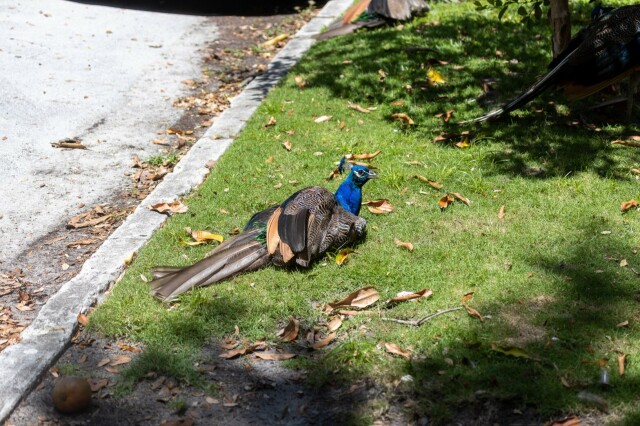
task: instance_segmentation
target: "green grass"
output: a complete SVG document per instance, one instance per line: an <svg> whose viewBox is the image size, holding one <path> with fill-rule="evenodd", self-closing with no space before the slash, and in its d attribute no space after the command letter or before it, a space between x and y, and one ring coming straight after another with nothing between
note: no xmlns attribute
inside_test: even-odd
<svg viewBox="0 0 640 426"><path fill-rule="evenodd" d="M320 387L336 379L346 386L365 377L389 384L410 373L414 379L396 392L416 401L417 415L427 414L434 424L447 423L462 406L481 404L479 395L509 402L514 408L532 407L545 419L565 413L589 414L594 409L577 400L581 389L606 397L611 405L610 422L633 424L638 419L640 298L638 291L640 213L620 214L619 203L640 196L631 168L639 167L640 152L609 143L639 130L619 123L620 113L585 112L596 123L593 127L569 125L580 113L580 104L571 104L551 91L502 122L476 126L482 132L466 150L433 140L439 133L465 130L433 116L455 108L454 122L478 116L497 105L469 102L482 94L480 79L493 78L498 104L528 86L547 68L549 34L545 24L527 28L510 20L496 21L495 13L474 11L471 3L437 4L428 15L399 27L365 32L316 44L279 87L271 93L202 186L186 200L190 212L173 217L149 242L107 300L91 316L91 329L114 338L123 337L144 343L148 349L126 374L133 383L151 369L205 387L193 366L207 343L233 333L236 324L243 338L276 342L275 331L295 315L305 330L327 317L319 307L364 286L374 285L385 301L401 291L429 288L435 293L428 302L400 304L383 315L396 318L418 318L436 310L458 305L464 293L476 292L470 304L486 318L483 322L460 311L438 317L415 329L366 315L344 322L337 342L324 351L326 356L294 360L288 364L309 369L309 383ZM292 192L310 185L325 185L335 190L339 182L323 180L344 153L372 152L379 149L383 152L374 162L381 177L365 186L365 198L388 198L397 211L382 216L363 211L370 233L346 265L336 266L332 253L307 271L266 269L184 295L171 310L151 298L142 279L155 264L189 265L212 248L182 246L186 227L226 234L243 225L252 213L285 199ZM441 213L436 201L447 192L459 192L473 202L469 208L457 202ZM413 353L411 362L388 356L377 345L384 341L395 343ZM506 356L490 349L492 344L520 347L538 361ZM426 70L435 59L449 63L432 65L448 82L435 88L426 84ZM607 391L598 388L599 360L605 360L613 384ZM417 124L409 127L391 120L391 113L407 113ZM624 378L617 373L617 350L629 355ZM418 173L445 184L438 191L412 177ZM368 115L347 108L348 101L375 108ZM394 238L414 243L413 253L395 247ZM590 6L580 2L576 19L585 22ZM369 419L378 402L362 407L361 419ZM319 115L333 115L332 121L318 124L312 120ZM308 84L300 91L293 77L300 74ZM429 47L439 52L406 50L413 46ZM286 139L294 146L289 153L281 145ZM498 219L499 207L505 206L506 217ZM543 168L543 174L532 175L531 168ZM272 115L277 125L264 128ZM629 327L616 327L627 319ZM378 70L387 73L382 82Z"/></svg>

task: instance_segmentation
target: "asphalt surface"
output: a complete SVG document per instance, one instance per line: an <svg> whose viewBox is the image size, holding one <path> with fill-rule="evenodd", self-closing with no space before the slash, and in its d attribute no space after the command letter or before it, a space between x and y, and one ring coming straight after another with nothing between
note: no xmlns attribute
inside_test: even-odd
<svg viewBox="0 0 640 426"><path fill-rule="evenodd" d="M5 161L0 173L0 179L11 183L2 187L0 209L0 260L6 265L31 243L78 212L79 204L91 205L121 186L132 155L151 154L156 150L150 141L180 115L169 106L182 89L181 79L198 76L197 49L205 39L215 37L215 28L207 28L203 18L121 10L56 1L33 0L26 5L0 5L0 39L10 38L14 48L0 47L0 67L8 69L0 81L0 154ZM66 283L46 302L30 325L22 332L21 341L0 351L0 423L4 420L37 383L41 375L64 351L77 327L77 316L102 299L135 254L164 222L166 216L147 209L154 203L172 201L190 192L206 178L209 162L217 160L226 150L268 93L315 41L311 38L347 10L352 0L331 0L272 60L266 72L254 79L220 116L174 168L126 220L83 265L79 273ZM51 143L69 137L80 137L88 150L65 150L51 147ZM13 61L22 60L20 46L36 46L40 53L28 54L31 62L18 66ZM72 65L68 49L94 52ZM137 28L143 21L149 31L145 37L126 32L128 27ZM38 38L59 37L67 49L45 44ZM88 81L96 69L105 69L100 78ZM118 43L106 43L114 35L119 32L123 35ZM43 68L37 65L46 57L50 61L60 60ZM24 78L32 69L41 73L40 78ZM47 22L56 15L61 19L56 25Z"/></svg>
<svg viewBox="0 0 640 426"><path fill-rule="evenodd" d="M37 240L63 224L71 217L104 200L118 188L124 188L133 153L143 158L156 154L159 147L149 142L180 116L181 111L172 107L172 102L187 88L180 81L199 75L199 48L216 37L216 28L202 16L170 14L85 4L58 0L33 0L14 2L0 0L0 120L0 220L0 266L11 266L11 261ZM79 138L88 150L54 148L51 144L66 138Z"/></svg>

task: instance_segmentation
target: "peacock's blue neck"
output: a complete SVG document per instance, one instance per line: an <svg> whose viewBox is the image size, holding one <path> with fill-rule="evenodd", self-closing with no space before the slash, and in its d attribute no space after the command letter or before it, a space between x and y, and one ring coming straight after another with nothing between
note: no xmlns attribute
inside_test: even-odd
<svg viewBox="0 0 640 426"><path fill-rule="evenodd" d="M358 215L361 207L362 197L362 185L360 185L352 179L351 173L344 182L340 185L335 194L336 201L346 210L355 215Z"/></svg>

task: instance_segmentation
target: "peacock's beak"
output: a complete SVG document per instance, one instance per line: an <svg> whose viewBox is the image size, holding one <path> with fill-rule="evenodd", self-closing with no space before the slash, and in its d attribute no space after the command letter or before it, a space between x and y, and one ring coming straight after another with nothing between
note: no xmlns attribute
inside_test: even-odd
<svg viewBox="0 0 640 426"><path fill-rule="evenodd" d="M370 170L368 172L368 179L374 179L378 177L378 175L374 172Z"/></svg>

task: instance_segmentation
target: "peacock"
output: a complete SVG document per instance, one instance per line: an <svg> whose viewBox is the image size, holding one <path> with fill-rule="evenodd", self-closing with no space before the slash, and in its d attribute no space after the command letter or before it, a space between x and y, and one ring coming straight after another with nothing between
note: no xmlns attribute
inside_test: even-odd
<svg viewBox="0 0 640 426"><path fill-rule="evenodd" d="M241 273L253 271L268 265L309 267L312 262L328 251L338 249L362 239L366 232L366 220L359 216L362 199L362 187L371 179L376 178L377 174L364 165L354 165L345 179L334 194L324 187L314 186L297 191L279 205L268 208L253 215L242 232L227 240L214 249L209 256L190 266L182 268L168 267L157 267L152 270L154 280L150 282L151 294L163 301L171 301L190 289L216 283Z"/></svg>
<svg viewBox="0 0 640 426"><path fill-rule="evenodd" d="M314 37L319 40L323 40L337 36L351 33L361 28L372 28L384 25L391 21L402 21L410 19L413 14L429 11L429 7L424 0L360 0L355 4L344 14L342 18L331 25L328 30Z"/></svg>
<svg viewBox="0 0 640 426"><path fill-rule="evenodd" d="M462 123L497 120L520 108L549 88L553 86L562 88L566 96L571 100L577 100L593 94L629 76L630 80L627 102L627 118L630 118L634 93L638 82L637 73L640 69L640 5L618 7L614 9L600 8L597 13L592 14L593 20L589 25L579 31L571 40L568 45L548 66L548 72L528 89L513 100L500 108L485 115Z"/></svg>

